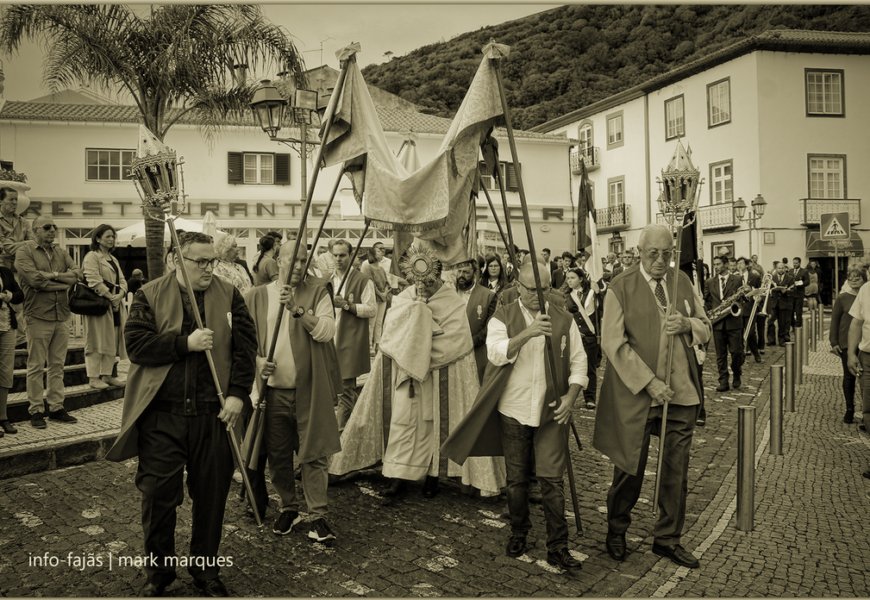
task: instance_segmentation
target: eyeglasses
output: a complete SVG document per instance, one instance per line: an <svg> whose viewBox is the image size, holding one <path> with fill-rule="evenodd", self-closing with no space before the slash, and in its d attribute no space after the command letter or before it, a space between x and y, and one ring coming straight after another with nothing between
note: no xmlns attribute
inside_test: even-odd
<svg viewBox="0 0 870 600"><path fill-rule="evenodd" d="M57 225L51 224L46 224L42 226L43 231L48 231L52 230L57 231L58 229Z"/></svg>
<svg viewBox="0 0 870 600"><path fill-rule="evenodd" d="M660 257L667 263L669 263L674 255L674 251L666 251L662 252L655 250L644 250L647 256L654 262L658 261Z"/></svg>
<svg viewBox="0 0 870 600"><path fill-rule="evenodd" d="M533 294L537 294L539 290L538 288L531 288L527 286L518 280L517 279L517 283L529 292ZM539 289L543 294L550 290L550 286L543 286Z"/></svg>
<svg viewBox="0 0 870 600"><path fill-rule="evenodd" d="M214 268L217 263L219 259L217 258L196 260L185 257L183 257L184 259L195 263L199 269L204 270L210 266L210 267Z"/></svg>

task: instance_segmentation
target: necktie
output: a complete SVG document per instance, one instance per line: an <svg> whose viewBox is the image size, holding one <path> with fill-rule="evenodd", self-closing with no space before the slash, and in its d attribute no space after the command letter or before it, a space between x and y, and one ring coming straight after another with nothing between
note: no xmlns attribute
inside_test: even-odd
<svg viewBox="0 0 870 600"><path fill-rule="evenodd" d="M659 302L662 308L667 308L667 300L665 294L664 289L661 282L661 279L657 279L656 282L655 295Z"/></svg>
<svg viewBox="0 0 870 600"><path fill-rule="evenodd" d="M720 295L724 300L725 294L725 281L726 281L724 277L720 277Z"/></svg>

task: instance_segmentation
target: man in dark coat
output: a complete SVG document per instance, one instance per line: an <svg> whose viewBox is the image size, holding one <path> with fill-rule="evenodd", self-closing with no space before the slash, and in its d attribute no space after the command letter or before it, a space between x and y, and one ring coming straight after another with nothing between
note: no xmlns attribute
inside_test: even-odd
<svg viewBox="0 0 870 600"><path fill-rule="evenodd" d="M789 271L787 260L777 263L777 271L773 276L773 287L771 288L768 305L767 345L773 346L778 343L781 347L790 340L789 330L793 312L792 296L794 287L794 280ZM775 327L779 328L776 334Z"/></svg>
<svg viewBox="0 0 870 600"><path fill-rule="evenodd" d="M741 285L751 288L754 291L747 294L746 298L742 305L743 331L740 335L745 336L747 328L750 328L750 317L756 304L755 298L760 296L759 305L755 311L754 319L758 319L758 313L761 309L761 302L763 302L763 298L757 291L761 287L762 278L757 272L749 268L750 264L749 260L744 257L740 257L737 261L738 273L742 279ZM755 323L753 322L746 341L746 345L749 351L753 356L756 362L761 362L756 331Z"/></svg>
<svg viewBox="0 0 870 600"><path fill-rule="evenodd" d="M791 274L794 281L794 285L792 301L794 313L792 321L792 326L798 329L802 327L805 292L806 287L809 283L809 272L801 266L802 260L800 257L794 257L793 262L793 266Z"/></svg>
<svg viewBox="0 0 870 600"><path fill-rule="evenodd" d="M701 386L692 346L706 343L710 336L710 325L700 300L686 274L668 267L674 253L674 241L669 229L661 225L648 225L642 230L639 241L640 265L612 281L605 299L602 348L608 359L596 415L593 445L614 463L614 476L607 498L608 533L604 544L613 560L624 561L626 554L625 534L631 522L631 512L639 497L644 478L651 435L664 436L664 461L660 477L659 517L654 528L653 553L668 558L679 565L691 568L699 567L699 561L680 544L685 517L688 470L692 438L700 404ZM669 337L674 339L671 374L667 374ZM669 403L666 426L662 419L665 401ZM673 277L677 277L677 295L673 299ZM676 313L666 317L671 302Z"/></svg>
<svg viewBox="0 0 870 600"><path fill-rule="evenodd" d="M176 566L183 563L176 557L175 540L176 508L182 504L185 469L192 506L191 546L188 570L201 592L209 596L228 596L228 591L218 577L223 561L218 553L226 501L233 475L233 456L226 429L235 426L244 405L249 402L255 373L256 334L244 299L235 287L212 276L217 257L211 237L201 233L183 233L179 240L184 261L175 253L176 270L144 286L135 295L125 329L125 342L131 363L119 436L106 458L118 462L139 456L136 485L142 493L144 553L157 559L145 566L146 582L138 596L162 596L167 586L176 579ZM226 399L222 408L205 350L211 350L219 385ZM197 306L192 308L182 274L182 265L188 268ZM193 310L198 310L205 328L198 329Z"/></svg>
<svg viewBox="0 0 870 600"><path fill-rule="evenodd" d="M487 363L486 352L486 327L497 307L497 298L492 291L475 282L476 261L466 261L453 266L456 277L456 290L466 306L466 312L471 331L475 357L478 371L479 382L482 382Z"/></svg>
<svg viewBox="0 0 870 600"><path fill-rule="evenodd" d="M729 391L728 354L731 354L731 369L733 373L733 386L736 390L741 387L742 366L744 361L743 338L743 316L735 316L729 312L726 316L713 324L713 337L715 346L719 379L719 385L715 391L720 392ZM713 260L714 276L706 281L704 295L707 312L720 308L724 300L739 292L742 286L742 279L739 275L730 272L728 260L722 256L715 256Z"/></svg>

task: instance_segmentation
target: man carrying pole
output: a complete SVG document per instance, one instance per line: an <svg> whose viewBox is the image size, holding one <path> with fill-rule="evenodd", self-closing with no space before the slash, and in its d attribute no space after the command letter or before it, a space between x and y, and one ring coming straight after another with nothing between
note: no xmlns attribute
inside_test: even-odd
<svg viewBox="0 0 870 600"><path fill-rule="evenodd" d="M639 242L640 266L614 281L607 292L604 311L602 349L608 359L596 418L593 445L610 458L614 465L613 482L607 497L608 516L607 551L614 560L623 561L626 555L625 533L631 522L631 511L640 496L651 435L661 435L664 427L662 416L664 402L671 404L665 433L661 480L660 514L655 524L653 552L683 566L694 568L699 566L697 559L680 545L685 515L689 454L702 391L691 346L706 343L711 336L711 328L700 299L686 275L668 266L675 255L672 231L664 225L648 225L642 230ZM666 375L669 337L677 337L670 376ZM675 302L675 314L666 318L668 302ZM677 277L676 298L670 298L673 277Z"/></svg>

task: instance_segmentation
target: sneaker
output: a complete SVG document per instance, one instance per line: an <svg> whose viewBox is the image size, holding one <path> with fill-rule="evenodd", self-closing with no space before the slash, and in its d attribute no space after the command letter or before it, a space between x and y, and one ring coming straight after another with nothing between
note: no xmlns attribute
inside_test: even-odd
<svg viewBox="0 0 870 600"><path fill-rule="evenodd" d="M126 385L126 382L114 377L108 376L102 376L101 378L104 382L110 386L123 387Z"/></svg>
<svg viewBox="0 0 870 600"><path fill-rule="evenodd" d="M323 542L336 539L336 537L327 524L326 519L321 517L314 521L308 534L309 538L317 542Z"/></svg>
<svg viewBox="0 0 870 600"><path fill-rule="evenodd" d="M98 389L107 389L111 386L100 378L89 378L89 384L91 388Z"/></svg>
<svg viewBox="0 0 870 600"><path fill-rule="evenodd" d="M43 429L47 427L44 417L43 413L35 413L31 415L31 427L39 429Z"/></svg>
<svg viewBox="0 0 870 600"><path fill-rule="evenodd" d="M302 520L297 511L282 511L273 527L273 533L280 535L286 535L290 533L295 525L301 522Z"/></svg>
<svg viewBox="0 0 870 600"><path fill-rule="evenodd" d="M78 423L78 419L68 414L64 407L56 411L49 411L48 416L52 420L68 423Z"/></svg>

